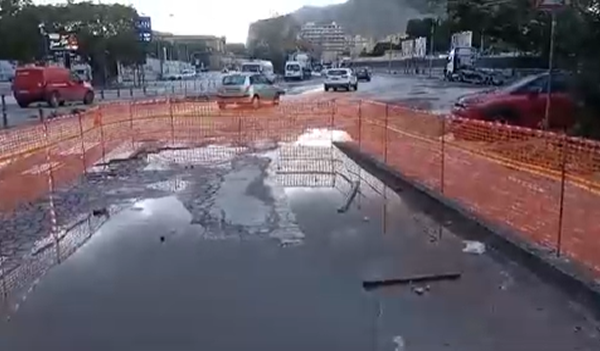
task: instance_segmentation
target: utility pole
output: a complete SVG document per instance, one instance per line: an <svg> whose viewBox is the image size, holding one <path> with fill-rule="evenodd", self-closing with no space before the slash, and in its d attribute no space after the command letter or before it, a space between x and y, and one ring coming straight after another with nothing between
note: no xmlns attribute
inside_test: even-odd
<svg viewBox="0 0 600 351"><path fill-rule="evenodd" d="M390 38L389 52L388 57L388 73L391 74L392 72L392 55L393 41L391 37Z"/></svg>
<svg viewBox="0 0 600 351"><path fill-rule="evenodd" d="M556 11L552 9L551 14L551 22L550 45L549 55L548 74L548 79L546 97L546 105L544 118L543 125L544 129L549 129L549 117L551 106L551 99L552 77L552 73L554 61L555 32L556 22Z"/></svg>

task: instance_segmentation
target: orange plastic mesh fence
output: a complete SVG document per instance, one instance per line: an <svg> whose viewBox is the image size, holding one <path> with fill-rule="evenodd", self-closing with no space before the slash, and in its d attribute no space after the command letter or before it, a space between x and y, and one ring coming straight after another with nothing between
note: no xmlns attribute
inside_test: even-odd
<svg viewBox="0 0 600 351"><path fill-rule="evenodd" d="M458 202L489 221L510 228L523 238L553 253L561 253L582 263L600 277L600 227L592 220L600 217L600 143L546 132L492 123L452 118L375 102L341 99L299 99L255 110L235 107L222 109L214 102L201 100L156 98L158 99L102 105L83 113L63 117L0 132L0 214L7 216L25 204L46 196L52 191L73 184L95 164L120 156L125 157L150 144L173 147L210 144L249 145L267 140L293 142L308 131L329 130L332 138L351 139L364 151L379 158L413 180ZM60 226L63 218L59 215L54 224Z"/></svg>

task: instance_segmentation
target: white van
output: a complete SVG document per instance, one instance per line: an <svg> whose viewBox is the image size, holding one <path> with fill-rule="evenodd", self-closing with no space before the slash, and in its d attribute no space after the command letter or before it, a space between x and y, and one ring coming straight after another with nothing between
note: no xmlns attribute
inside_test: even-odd
<svg viewBox="0 0 600 351"><path fill-rule="evenodd" d="M287 61L285 67L284 77L285 81L294 79L297 80L303 80L309 78L310 72L307 68L304 62L298 61Z"/></svg>
<svg viewBox="0 0 600 351"><path fill-rule="evenodd" d="M241 73L261 73L267 77L271 82L275 81L276 76L274 72L273 64L269 61L263 60L255 60L251 61L246 61L241 64Z"/></svg>

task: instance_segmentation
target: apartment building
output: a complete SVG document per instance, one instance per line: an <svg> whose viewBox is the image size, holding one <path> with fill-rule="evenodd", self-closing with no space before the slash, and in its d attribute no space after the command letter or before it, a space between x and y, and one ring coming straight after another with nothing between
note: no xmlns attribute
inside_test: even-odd
<svg viewBox="0 0 600 351"><path fill-rule="evenodd" d="M358 57L363 51L368 52L372 51L375 44L375 40L358 35L349 35L346 40L348 44L350 55L353 57Z"/></svg>
<svg viewBox="0 0 600 351"><path fill-rule="evenodd" d="M302 25L300 32L300 38L315 46L321 54L321 59L324 61L335 61L349 49L346 35L342 27L334 22L328 23L318 23L310 22Z"/></svg>

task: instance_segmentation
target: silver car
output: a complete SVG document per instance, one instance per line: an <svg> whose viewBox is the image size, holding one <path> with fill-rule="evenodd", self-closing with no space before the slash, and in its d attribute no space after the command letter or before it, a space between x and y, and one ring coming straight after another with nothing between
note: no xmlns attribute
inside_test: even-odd
<svg viewBox="0 0 600 351"><path fill-rule="evenodd" d="M279 105L280 97L284 92L282 89L275 85L265 76L259 73L235 73L223 77L222 84L217 93L217 101L220 109L224 109L227 105L236 104L250 105L255 108L257 108L266 103L271 103L274 105Z"/></svg>

